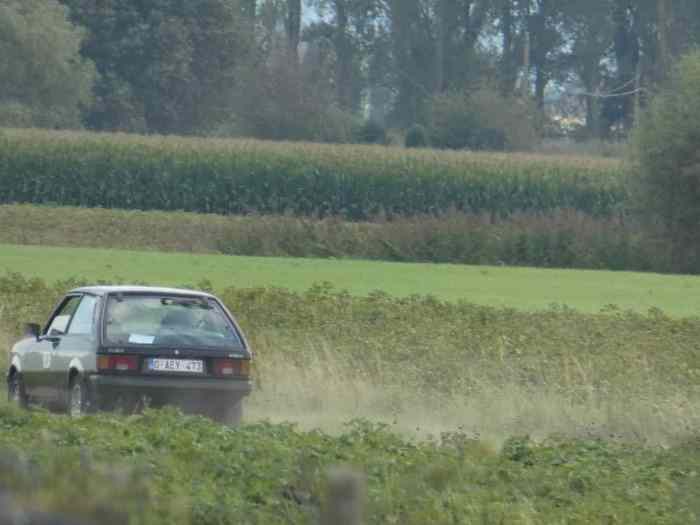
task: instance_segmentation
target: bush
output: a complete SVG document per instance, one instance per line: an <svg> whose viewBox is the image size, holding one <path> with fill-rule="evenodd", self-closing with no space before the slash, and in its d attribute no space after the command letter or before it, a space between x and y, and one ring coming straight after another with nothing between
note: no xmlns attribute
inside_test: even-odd
<svg viewBox="0 0 700 525"><path fill-rule="evenodd" d="M424 148L429 146L428 134L425 128L421 124L417 124L408 129L406 134L405 141L405 147L410 148Z"/></svg>
<svg viewBox="0 0 700 525"><path fill-rule="evenodd" d="M5 102L0 104L0 123L7 127L28 128L32 127L34 123L34 116L31 107L15 102Z"/></svg>
<svg viewBox="0 0 700 525"><path fill-rule="evenodd" d="M353 115L335 105L333 98L333 86L327 82L319 82L317 78L330 77L331 73L323 66L320 70L305 63L300 65L290 62L285 42L284 48L274 48L266 61L242 69L246 87L237 96L235 115L225 125L218 128L215 134L222 136L228 131L233 135L244 135L262 139L323 142L328 143L353 143L361 126Z"/></svg>
<svg viewBox="0 0 700 525"><path fill-rule="evenodd" d="M534 121L534 111L527 102L517 98L504 98L494 90L480 89L473 92L452 92L433 97L430 106L430 132L432 144L437 147L451 149L490 150L500 151L505 150L531 150L537 140L537 134Z"/></svg>
<svg viewBox="0 0 700 525"><path fill-rule="evenodd" d="M187 213L130 211L21 205L0 207L0 244L23 244L118 248L257 256L336 257L413 262L430 262L648 271L669 272L670 268L664 256L666 245L647 243L637 224L619 219L596 219L571 210L561 210L551 214L518 214L506 220L494 220L488 215L446 214L440 217L420 216L373 223L344 221L334 218L318 220L289 216L262 216L230 217Z"/></svg>
<svg viewBox="0 0 700 525"><path fill-rule="evenodd" d="M335 106L331 105L321 113L314 140L320 142L327 143L346 144L354 142L359 126L355 117L349 112L343 110Z"/></svg>
<svg viewBox="0 0 700 525"><path fill-rule="evenodd" d="M371 120L367 120L361 127L358 132L357 137L358 142L368 144L386 144L388 140L386 129L381 125L375 121Z"/></svg>
<svg viewBox="0 0 700 525"><path fill-rule="evenodd" d="M637 203L641 212L663 225L662 234L669 237L672 243L672 264L677 272L700 271L700 171L700 88L700 52L694 52L681 60L666 87L652 102L648 110L641 118L635 130L633 141L635 146L638 177Z"/></svg>

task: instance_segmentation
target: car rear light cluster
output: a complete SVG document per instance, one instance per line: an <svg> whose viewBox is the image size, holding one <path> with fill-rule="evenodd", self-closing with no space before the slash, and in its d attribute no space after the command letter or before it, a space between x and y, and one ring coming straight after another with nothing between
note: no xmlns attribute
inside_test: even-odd
<svg viewBox="0 0 700 525"><path fill-rule="evenodd" d="M99 371L115 371L120 372L133 371L137 371L139 367L139 361L138 356L120 355L99 355L97 364Z"/></svg>
<svg viewBox="0 0 700 525"><path fill-rule="evenodd" d="M214 375L221 377L248 377L250 374L250 360L219 359L215 359L213 365Z"/></svg>

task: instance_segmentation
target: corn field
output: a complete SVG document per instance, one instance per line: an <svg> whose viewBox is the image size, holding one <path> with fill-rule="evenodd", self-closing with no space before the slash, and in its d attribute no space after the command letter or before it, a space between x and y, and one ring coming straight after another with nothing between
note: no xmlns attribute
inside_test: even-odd
<svg viewBox="0 0 700 525"><path fill-rule="evenodd" d="M383 216L441 215L446 212L488 213L501 218L519 212L547 212L566 207L598 217L613 216L625 205L624 165L612 160L508 154L479 154L460 152L419 151L371 146L334 146L299 143L271 143L260 141L153 137L30 130L0 130L0 203L29 203L146 210L178 210L223 214L288 214L319 217L338 216L351 220L365 220Z"/></svg>

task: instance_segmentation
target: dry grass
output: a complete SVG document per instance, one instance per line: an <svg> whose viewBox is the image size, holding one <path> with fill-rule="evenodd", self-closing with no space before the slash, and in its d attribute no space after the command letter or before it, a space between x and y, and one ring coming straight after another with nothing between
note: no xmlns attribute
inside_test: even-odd
<svg viewBox="0 0 700 525"><path fill-rule="evenodd" d="M345 354L332 350L328 345L317 345L321 350L311 354L312 358L302 366L297 359L284 358L287 348L275 348L273 358L266 358L270 349L261 348L256 362L258 386L247 403L246 421L294 422L303 430L321 429L332 434L342 432L350 419L361 419L388 424L396 431L410 438L423 439L458 430L497 447L512 436L528 435L536 441L555 435L570 438L594 438L642 444L649 446L671 446L691 438L700 432L700 396L679 386L671 394L664 384L664 393L658 393L653 369L637 372L649 377L646 395L638 395L638 385L628 385L612 395L600 393L594 377L586 384L577 383L576 390L589 390L592 394L583 400L575 400L561 392L567 387L562 384L525 388L519 382L501 383L486 380L466 392L443 392L414 386L410 378L417 373L408 362L402 371L391 370L392 364L374 356L373 372L358 371ZM0 348L9 348L11 337L0 330ZM477 377L481 373L465 364L464 370L454 372ZM0 363L5 367L6 353L1 352Z"/></svg>
<svg viewBox="0 0 700 525"><path fill-rule="evenodd" d="M671 446L690 438L700 432L700 399L679 388L673 396L655 394L652 383L646 396L626 395L624 390L613 396L597 394L594 382L587 386L593 394L583 401L573 401L555 386L525 389L521 384L492 384L485 382L468 393L447 393L413 388L409 380L401 386L379 374L375 377L353 371L340 354L328 351L325 356L302 366L292 360L284 361L282 351L271 361L263 359L257 361L259 385L247 403L246 421L294 422L304 430L321 429L330 433L340 433L350 419L362 419L388 424L396 431L412 438L423 439L458 430L498 447L507 439L515 435L528 435L538 441L556 434L568 438L595 438L637 443L652 446ZM0 346L8 348L10 339L8 335L0 332ZM478 370L462 371L478 375ZM4 352L0 363L6 362Z"/></svg>
<svg viewBox="0 0 700 525"><path fill-rule="evenodd" d="M529 313L462 304L453 305L432 299L395 299L380 295L364 299L317 289L301 295L279 290L225 290L219 294L240 320L255 350L256 389L247 406L250 420L293 421L305 428L319 428L335 433L352 417L387 423L409 436L424 437L458 429L497 445L512 436L528 434L539 439L555 434L666 446L685 441L700 433L700 318L672 319L657 311L644 315L615 311L604 314L584 314L565 309ZM48 289L40 281L28 282L5 280L0 303L19 313L11 318L0 311L0 344L7 344L18 332L20 319L42 319L63 285Z"/></svg>
<svg viewBox="0 0 700 525"><path fill-rule="evenodd" d="M653 446L671 446L690 438L700 432L700 396L680 387L670 394L664 384L663 394L658 391L653 369L635 371L650 378L646 393L639 395L640 385L622 385L614 394L600 393L597 378L591 376L586 383L577 382L575 389L591 392L582 400L565 394L567 385L562 383L525 388L520 382L502 383L485 380L467 392L444 392L417 387L410 379L416 372L408 362L402 371L383 374L381 370L390 370L391 363L375 363L374 368L381 371L374 374L360 372L341 354L328 349L304 366L284 358L284 348L270 360L262 358L257 361L260 384L248 402L247 417L250 421L294 422L304 429L319 428L332 433L341 431L349 419L358 418L389 424L401 434L422 439L458 429L497 447L513 435L528 435L538 441L556 434L568 438L590 438L637 443ZM454 372L479 377L481 372L465 363L464 369ZM403 373L406 379L403 383L396 381Z"/></svg>

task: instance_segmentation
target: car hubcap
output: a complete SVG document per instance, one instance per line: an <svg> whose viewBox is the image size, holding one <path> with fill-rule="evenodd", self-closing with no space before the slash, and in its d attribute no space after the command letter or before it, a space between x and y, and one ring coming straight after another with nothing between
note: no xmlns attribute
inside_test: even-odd
<svg viewBox="0 0 700 525"><path fill-rule="evenodd" d="M83 403L82 388L80 383L76 383L71 389L70 406L70 413L71 417L81 417L83 413Z"/></svg>

